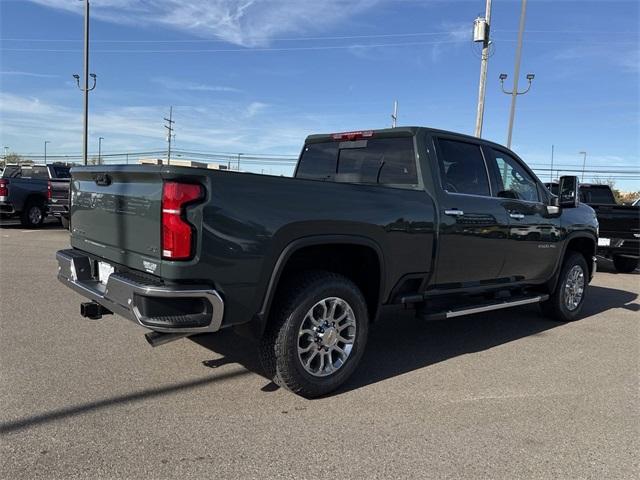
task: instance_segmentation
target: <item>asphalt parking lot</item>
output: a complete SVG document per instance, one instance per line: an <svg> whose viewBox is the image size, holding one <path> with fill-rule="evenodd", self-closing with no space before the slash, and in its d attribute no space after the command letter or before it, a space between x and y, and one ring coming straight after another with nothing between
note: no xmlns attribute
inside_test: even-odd
<svg viewBox="0 0 640 480"><path fill-rule="evenodd" d="M277 388L261 375L253 344L229 332L176 342L154 349L147 345L141 328L113 315L96 322L79 317L80 297L56 281L55 251L68 245L68 234L54 223L30 232L11 221L0 224L0 286L1 300L0 359L0 478L429 478L590 478L599 479L638 478L640 451L639 346L640 274L617 274L604 262L589 291L582 320L563 325L542 318L535 306L494 312L442 322L427 323L396 313L374 326L362 365L346 386L328 398L308 401Z"/></svg>

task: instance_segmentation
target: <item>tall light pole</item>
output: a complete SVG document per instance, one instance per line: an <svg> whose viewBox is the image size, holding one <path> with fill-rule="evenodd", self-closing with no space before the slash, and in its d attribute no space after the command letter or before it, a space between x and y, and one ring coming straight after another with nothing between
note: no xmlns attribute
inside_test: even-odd
<svg viewBox="0 0 640 480"><path fill-rule="evenodd" d="M522 48L523 37L525 24L527 0L522 0L521 13L519 27L518 40L516 51L514 72L513 89L509 92L505 91L503 85L503 81L507 78L507 74L501 74L500 79L503 92L512 96L511 102L509 122L508 130L507 147L511 148L512 132L515 114L516 100L517 96L527 93L531 87L531 83L534 77L533 73L526 76L529 84L526 90L522 92L518 92L518 85Z"/></svg>
<svg viewBox="0 0 640 480"><path fill-rule="evenodd" d="M237 158L237 167L239 173L240 170L240 158L242 154L243 156L243 153L238 153Z"/></svg>
<svg viewBox="0 0 640 480"><path fill-rule="evenodd" d="M584 177L586 164L587 152L585 151L580 151L579 154L583 155L583 162L582 171L581 182L584 182Z"/></svg>
<svg viewBox="0 0 640 480"><path fill-rule="evenodd" d="M479 85L477 109L475 132L475 136L480 138L482 133L486 85L486 79L488 64L490 41L491 0L486 0L486 10L484 18L477 18L474 24L474 42L482 42L481 64Z"/></svg>
<svg viewBox="0 0 640 480"><path fill-rule="evenodd" d="M44 160L45 166L47 163L47 144L52 142L48 141L44 141Z"/></svg>
<svg viewBox="0 0 640 480"><path fill-rule="evenodd" d="M89 74L89 11L90 9L89 0L84 0L85 4L84 31L84 70L83 87L80 86L80 79L79 75L75 74L73 76L76 80L79 89L84 92L84 112L83 145L83 157L84 165L88 165L88 110L89 92L95 88L96 84L96 75L93 73ZM89 87L89 77L91 77L93 81L92 87Z"/></svg>
<svg viewBox="0 0 640 480"><path fill-rule="evenodd" d="M397 125L398 107L398 103L396 99L394 102L394 106L392 116L391 114L392 122L392 128L395 128Z"/></svg>
<svg viewBox="0 0 640 480"><path fill-rule="evenodd" d="M99 137L98 142L99 143L98 148L98 163L99 165L102 164L101 153L101 144L104 137Z"/></svg>
<svg viewBox="0 0 640 480"><path fill-rule="evenodd" d="M8 151L9 147L7 146L2 147L4 148L4 156L5 162L8 155Z"/></svg>

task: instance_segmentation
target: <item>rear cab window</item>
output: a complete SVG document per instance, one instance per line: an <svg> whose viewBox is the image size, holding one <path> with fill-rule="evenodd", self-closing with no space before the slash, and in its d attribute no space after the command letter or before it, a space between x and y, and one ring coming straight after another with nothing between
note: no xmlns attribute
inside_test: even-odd
<svg viewBox="0 0 640 480"><path fill-rule="evenodd" d="M399 188L418 188L419 185L413 137L394 137L390 138L370 138L347 141L331 141L307 144L302 152L296 173L296 178L331 181L333 182L372 185L380 185Z"/></svg>
<svg viewBox="0 0 640 480"><path fill-rule="evenodd" d="M617 204L611 190L607 185L590 185L588 186L584 185L580 187L580 199L583 203L606 204Z"/></svg>
<svg viewBox="0 0 640 480"><path fill-rule="evenodd" d="M70 178L70 167L69 167L65 165L54 165L50 167L52 171L53 174L53 178L57 178L66 179Z"/></svg>

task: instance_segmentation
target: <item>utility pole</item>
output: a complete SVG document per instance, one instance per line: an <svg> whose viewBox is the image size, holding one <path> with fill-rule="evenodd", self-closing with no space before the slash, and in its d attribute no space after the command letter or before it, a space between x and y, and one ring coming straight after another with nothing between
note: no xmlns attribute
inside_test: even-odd
<svg viewBox="0 0 640 480"><path fill-rule="evenodd" d="M395 128L397 125L398 103L396 99L394 102L394 106L392 116L391 114L392 122L392 128Z"/></svg>
<svg viewBox="0 0 640 480"><path fill-rule="evenodd" d="M8 151L9 147L7 146L2 147L4 148L4 156L5 162L8 155Z"/></svg>
<svg viewBox="0 0 640 480"><path fill-rule="evenodd" d="M554 154L554 146L552 143L551 150L551 173L550 182L553 182L553 172Z"/></svg>
<svg viewBox="0 0 640 480"><path fill-rule="evenodd" d="M95 88L96 84L96 75L93 73L89 74L89 0L85 0L84 35L84 70L83 87L80 86L80 77L77 73L73 75L76 81L78 87L84 94L83 144L83 161L84 165L88 165L88 110L89 92ZM89 77L91 77L93 81L93 85L89 88Z"/></svg>
<svg viewBox="0 0 640 480"><path fill-rule="evenodd" d="M48 141L44 141L44 160L45 166L47 163L47 144L52 142Z"/></svg>
<svg viewBox="0 0 640 480"><path fill-rule="evenodd" d="M578 153L583 155L583 161L582 172L581 181L582 183L584 182L584 178L586 163L587 153L586 151L582 151Z"/></svg>
<svg viewBox="0 0 640 480"><path fill-rule="evenodd" d="M104 137L99 137L98 142L99 143L98 148L98 163L99 165L102 164L101 153L101 144Z"/></svg>
<svg viewBox="0 0 640 480"><path fill-rule="evenodd" d="M482 134L483 120L485 99L486 83L490 43L491 0L486 0L486 9L484 18L477 18L474 23L474 42L482 42L481 64L479 85L477 109L475 132L475 136L480 138Z"/></svg>
<svg viewBox="0 0 640 480"><path fill-rule="evenodd" d="M237 169L239 173L240 171L240 159L241 155L243 155L242 153L238 153L237 158Z"/></svg>
<svg viewBox="0 0 640 480"><path fill-rule="evenodd" d="M168 144L167 157L167 164L170 165L171 148L171 144L173 132L174 129L172 125L176 122L172 120L172 105L170 108L169 118L164 117L164 120L169 124L164 126L167 130L167 140Z"/></svg>

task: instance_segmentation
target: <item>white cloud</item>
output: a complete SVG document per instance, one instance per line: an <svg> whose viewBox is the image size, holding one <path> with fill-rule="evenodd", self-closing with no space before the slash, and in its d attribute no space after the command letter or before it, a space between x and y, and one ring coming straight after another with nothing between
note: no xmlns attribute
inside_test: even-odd
<svg viewBox="0 0 640 480"><path fill-rule="evenodd" d="M245 116L249 118L253 117L257 115L263 111L268 107L268 104L261 102L251 102L247 107L245 112Z"/></svg>
<svg viewBox="0 0 640 480"><path fill-rule="evenodd" d="M212 92L221 92L238 93L242 90L233 87L216 85L205 84L182 80L164 77L157 77L152 79L152 81L168 89L173 90L194 91L203 92L201 91Z"/></svg>
<svg viewBox="0 0 640 480"><path fill-rule="evenodd" d="M177 148L218 152L291 153L296 154L307 134L330 129L320 120L268 116L260 115L269 105L261 101L245 102L220 101L203 103L196 105L176 105L173 110ZM32 152L44 137L52 142L50 146L52 152L77 153L81 151L82 127L82 114L79 109L70 107L61 102L57 103L49 102L36 98L5 92L0 92L0 141L18 152ZM95 149L98 136L104 136L103 150L107 152L118 152L162 149L165 145L165 134L162 119L167 113L165 104L151 106L101 107L90 115L90 151Z"/></svg>
<svg viewBox="0 0 640 480"><path fill-rule="evenodd" d="M151 2L144 0L103 0L92 4L92 15L96 18L116 23L158 26L163 26L207 38L215 38L231 43L249 47L266 45L274 37L282 33L318 31L339 23L377 4L380 0L206 0L158 0ZM50 7L78 13L82 13L82 3L66 0L30 0L36 3Z"/></svg>
<svg viewBox="0 0 640 480"><path fill-rule="evenodd" d="M0 71L0 75L5 76L22 76L40 78L54 78L59 77L59 75L51 74L38 73L34 72L18 71Z"/></svg>

